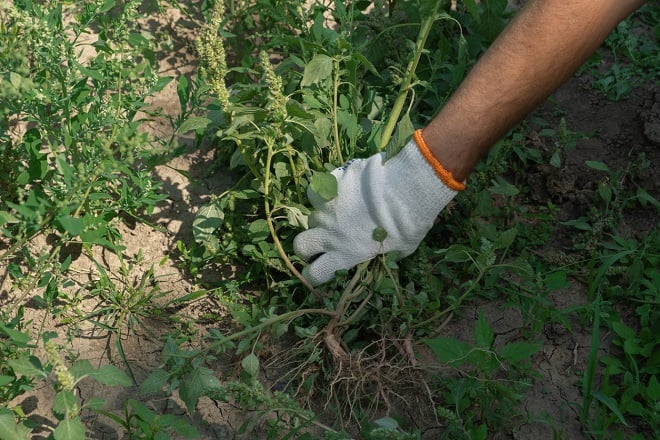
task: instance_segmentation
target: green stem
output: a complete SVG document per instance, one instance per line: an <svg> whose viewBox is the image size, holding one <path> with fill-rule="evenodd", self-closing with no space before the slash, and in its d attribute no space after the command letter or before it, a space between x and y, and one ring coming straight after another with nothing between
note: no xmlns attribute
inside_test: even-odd
<svg viewBox="0 0 660 440"><path fill-rule="evenodd" d="M322 296L314 288L302 275L295 267L284 250L282 246L274 226L271 215L272 212L270 206L269 199L270 171L273 153L273 138L266 138L265 140L267 147L267 155L263 179L264 185L264 208L269 231L280 256L288 269L299 279L308 290L312 292L320 298Z"/></svg>
<svg viewBox="0 0 660 440"><path fill-rule="evenodd" d="M344 163L343 156L341 150L341 146L339 134L338 119L338 100L340 77L339 61L336 57L333 64L334 64L333 105L333 125L335 146L335 150L337 157L338 163L342 164Z"/></svg>
<svg viewBox="0 0 660 440"><path fill-rule="evenodd" d="M201 354L215 351L228 342L239 339L252 333L260 331L268 327L284 321L290 321L308 314L317 314L335 317L335 312L325 309L299 309L275 316L268 319L255 326L250 327L222 338L207 346L198 353Z"/></svg>
<svg viewBox="0 0 660 440"><path fill-rule="evenodd" d="M433 24L438 17L438 9L441 2L436 1L431 14L421 22L421 27L415 45L415 49L412 57L407 67L404 78L402 82L400 90L394 104L388 120L382 132L380 142L378 146L378 151L382 151L387 147L407 98L414 76L415 72L428 37Z"/></svg>

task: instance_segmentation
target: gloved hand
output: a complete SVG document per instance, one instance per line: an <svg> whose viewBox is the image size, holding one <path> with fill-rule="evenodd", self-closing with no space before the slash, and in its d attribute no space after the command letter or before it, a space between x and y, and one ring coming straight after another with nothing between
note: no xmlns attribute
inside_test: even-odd
<svg viewBox="0 0 660 440"><path fill-rule="evenodd" d="M317 259L303 269L303 275L313 286L332 280L337 270L349 269L380 254L397 251L402 259L414 252L430 229L439 213L465 185L454 180L451 174L443 168L425 144L418 129L411 141L396 155L385 162L385 155L381 153L365 159L355 160L331 172L336 177L338 195L328 202L309 188L308 196L315 210L309 218L309 229L298 234L294 241L295 254L306 260L321 253ZM376 228L383 228L387 233L386 238L380 242L373 236Z"/></svg>

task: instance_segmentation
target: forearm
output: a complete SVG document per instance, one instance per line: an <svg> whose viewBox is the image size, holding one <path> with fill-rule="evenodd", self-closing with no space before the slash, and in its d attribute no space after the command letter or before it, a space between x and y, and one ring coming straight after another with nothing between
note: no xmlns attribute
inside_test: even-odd
<svg viewBox="0 0 660 440"><path fill-rule="evenodd" d="M617 24L635 9L643 4L646 0L530 0L482 57L436 117L423 130L423 136L434 155L454 176L455 180L464 180L487 150L528 113L551 94L573 74L598 47Z"/></svg>

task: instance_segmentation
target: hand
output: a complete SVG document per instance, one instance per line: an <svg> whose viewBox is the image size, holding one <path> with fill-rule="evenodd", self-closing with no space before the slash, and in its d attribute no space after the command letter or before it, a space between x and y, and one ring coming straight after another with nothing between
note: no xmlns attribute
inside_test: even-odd
<svg viewBox="0 0 660 440"><path fill-rule="evenodd" d="M320 255L314 261L303 269L303 275L313 286L332 280L338 270L349 269L380 254L397 251L401 259L415 251L432 226L435 218L464 185L455 181L449 172L444 169L431 154L418 131L413 138L397 155L386 161L383 153L364 159L355 160L331 172L336 177L338 195L328 202L309 188L308 196L315 210L308 221L311 228L295 236L294 247L296 254L305 259Z"/></svg>

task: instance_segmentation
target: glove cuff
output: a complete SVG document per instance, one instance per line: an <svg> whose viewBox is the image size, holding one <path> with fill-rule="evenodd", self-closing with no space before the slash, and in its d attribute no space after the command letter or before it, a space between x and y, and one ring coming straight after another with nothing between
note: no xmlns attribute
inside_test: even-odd
<svg viewBox="0 0 660 440"><path fill-rule="evenodd" d="M451 172L445 169L443 166L432 153L422 136L422 130L420 128L414 132L413 137L418 147L419 151L433 169L437 177L449 188L455 191L463 191L466 187L465 182L459 182L455 180Z"/></svg>

